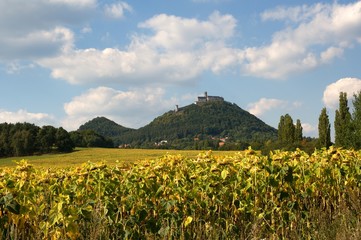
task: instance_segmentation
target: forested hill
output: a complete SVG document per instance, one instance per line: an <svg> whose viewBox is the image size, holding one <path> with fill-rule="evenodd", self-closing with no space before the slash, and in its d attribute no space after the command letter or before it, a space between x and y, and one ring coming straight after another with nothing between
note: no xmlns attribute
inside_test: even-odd
<svg viewBox="0 0 361 240"><path fill-rule="evenodd" d="M104 117L98 117L82 125L78 130L93 130L99 134L112 139L116 145L128 144L133 147L152 147L156 143L165 142L169 145L182 148L192 148L195 141L200 141L209 140L218 142L221 139L227 139L228 142L244 142L249 143L255 141L259 141L263 142L270 139L276 139L278 130L266 124L258 118L234 104L224 101L215 101L213 102L207 102L200 104L192 104L178 109L178 111L170 111L156 118L149 124L136 130L124 127Z"/></svg>
<svg viewBox="0 0 361 240"><path fill-rule="evenodd" d="M108 137L112 139L117 138L124 134L124 133L136 131L133 129L124 127L104 117L97 117L93 119L80 126L78 130L82 131L85 130L92 130L101 135L105 137Z"/></svg>
<svg viewBox="0 0 361 240"><path fill-rule="evenodd" d="M170 111L156 118L149 124L135 131L130 131L119 136L115 142L119 144L129 144L139 146L147 143L152 144L165 140L169 144L173 143L179 146L182 141L181 148L187 148L197 140L218 139L227 138L227 141L237 142L241 142L263 141L277 138L277 130L265 123L253 115L234 104L224 101L215 101L213 102L207 102L200 104L192 104L179 109L176 111Z"/></svg>

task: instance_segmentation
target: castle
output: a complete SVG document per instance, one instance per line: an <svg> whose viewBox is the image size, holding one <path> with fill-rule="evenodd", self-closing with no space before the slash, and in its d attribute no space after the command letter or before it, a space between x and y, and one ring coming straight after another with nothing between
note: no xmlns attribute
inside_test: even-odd
<svg viewBox="0 0 361 240"><path fill-rule="evenodd" d="M194 102L196 103L195 104L199 105L207 102L218 101L224 101L224 98L219 96L208 96L208 93L206 92L205 91L204 96L198 96L198 100ZM178 105L176 105L175 112L178 112L181 108L180 109Z"/></svg>
<svg viewBox="0 0 361 240"><path fill-rule="evenodd" d="M208 96L208 94L209 93L205 92L204 96L198 96L198 100L194 103L199 104L201 104L206 102L215 101L224 101L224 98L219 96Z"/></svg>

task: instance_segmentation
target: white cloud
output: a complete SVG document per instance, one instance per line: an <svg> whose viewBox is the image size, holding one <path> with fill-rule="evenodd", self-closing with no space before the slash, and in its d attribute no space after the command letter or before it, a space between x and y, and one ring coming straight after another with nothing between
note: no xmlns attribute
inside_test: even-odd
<svg viewBox="0 0 361 240"><path fill-rule="evenodd" d="M96 8L96 0L49 0L51 1L37 0L28 1L26 0L15 0L13 1L0 1L0 9L4 9L0 15L0 30L1 34L0 43L0 62L5 62L15 60L32 60L46 56L52 56L55 54L59 54L61 50L72 48L74 40L73 32L68 27L82 24L88 20Z"/></svg>
<svg viewBox="0 0 361 240"><path fill-rule="evenodd" d="M359 91L361 91L361 79L355 78L343 78L327 86L323 94L323 101L326 107L332 108L335 109L338 107L339 101L339 96L340 92L346 92L347 94L348 99L349 99L353 98L353 94L355 94Z"/></svg>
<svg viewBox="0 0 361 240"><path fill-rule="evenodd" d="M247 110L252 114L258 117L259 117L265 114L265 113L275 109L292 110L298 108L302 105L302 103L297 101L291 102L283 100L272 98L262 98L257 101L258 102L249 103L247 106Z"/></svg>
<svg viewBox="0 0 361 240"><path fill-rule="evenodd" d="M288 8L282 7L266 11L260 16L264 21L279 20L293 23L283 29L275 33L268 44L243 48L236 48L231 45L234 40L237 21L232 15L215 12L205 20L162 14L157 15L139 24L139 32L134 34L127 46L117 48L95 49L79 49L74 46L74 34L68 27L86 23L99 5L96 0L53 0L49 1L37 0L30 1L15 0L17 4L7 4L0 1L0 9L8 9L0 17L0 31L4 37L0 41L0 61L11 61L20 59L31 60L50 70L53 77L63 79L73 84L97 82L103 85L110 82L133 84L157 84L161 83L180 84L195 80L203 73L209 71L216 73L231 69L238 69L242 74L272 79L284 79L295 73L307 71L341 57L348 48L360 43L361 35L361 1L348 4L325 4L305 5ZM118 3L101 5L106 13L113 17L123 17L125 11L132 11L130 5L120 0ZM83 28L83 33L89 32L91 28Z"/></svg>
<svg viewBox="0 0 361 240"><path fill-rule="evenodd" d="M39 126L46 125L50 125L54 123L54 117L48 114L44 113L32 113L22 109L17 111L18 112L12 112L0 109L0 123L3 122L11 123L24 122L33 123Z"/></svg>
<svg viewBox="0 0 361 240"><path fill-rule="evenodd" d="M9 74L14 74L19 72L24 69L30 69L35 67L36 66L32 63L29 63L14 61L10 62L6 65L6 72Z"/></svg>
<svg viewBox="0 0 361 240"><path fill-rule="evenodd" d="M291 74L308 70L330 61L336 57L340 57L345 49L350 47L357 42L361 35L361 1L345 5L337 4L318 4L311 6L305 6L289 8L280 7L272 11L267 11L261 15L264 20L290 20L296 22L295 27L289 27L274 34L271 44L260 47L250 47L245 50L245 65L242 67L246 74L267 78L285 78Z"/></svg>
<svg viewBox="0 0 361 240"><path fill-rule="evenodd" d="M84 33L91 33L93 31L91 27L87 26L83 28L82 28L81 32Z"/></svg>
<svg viewBox="0 0 361 240"><path fill-rule="evenodd" d="M211 15L207 21L200 21L196 19L188 19L164 14L158 15L140 24L139 27L151 30L153 34L145 35L134 35L130 44L123 50L116 48L108 48L103 50L93 49L74 50L58 57L42 59L39 64L52 70L52 77L64 79L73 84L78 84L90 82L102 82L106 81L116 82L153 84L162 83L183 83L195 78L205 71L210 70L214 72L219 72L230 66L234 66L242 57L241 51L227 47L226 41L233 36L236 24L236 20L230 15L223 15L216 12Z"/></svg>
<svg viewBox="0 0 361 240"><path fill-rule="evenodd" d="M352 47L361 37L361 2L344 5L338 4L320 4L290 8L278 8L272 11L266 12L262 15L264 20L292 20L295 25L275 33L270 44L258 47L234 48L228 43L234 38L237 21L230 15L223 15L218 12L211 14L207 20L203 21L193 18L185 18L163 14L157 15L139 24L139 28L148 30L149 34L134 34L129 45L124 48L90 49L78 49L54 58L49 58L38 61L41 65L52 70L52 77L64 79L73 84L80 84L90 82L119 82L133 84L182 83L192 81L207 70L217 73L230 68L239 68L244 74L266 78L281 79L286 78L292 74L309 70L341 57L346 49Z"/></svg>
<svg viewBox="0 0 361 240"><path fill-rule="evenodd" d="M279 20L277 21L289 20L293 22L297 22L308 21L321 12L327 10L329 11L330 5L317 3L317 4L311 6L305 5L293 7L286 8L284 7L277 7L276 9L268 10L267 10L261 14L261 16L262 20L266 21L271 20Z"/></svg>
<svg viewBox="0 0 361 240"><path fill-rule="evenodd" d="M109 4L105 5L104 9L105 13L108 17L115 18L123 18L125 13L125 11L132 12L132 8L128 3L124 2L120 2L108 5Z"/></svg>
<svg viewBox="0 0 361 240"><path fill-rule="evenodd" d="M258 117L262 115L266 112L276 108L285 108L288 104L288 102L283 100L276 99L270 98L262 98L256 102L248 104L247 108L250 113Z"/></svg>
<svg viewBox="0 0 361 240"><path fill-rule="evenodd" d="M5 36L0 39L0 58L11 59L27 59L29 60L47 56L51 56L65 52L73 48L73 44L74 38L73 33L69 29L61 27L57 27L52 30L48 31L35 31L23 36L15 38Z"/></svg>
<svg viewBox="0 0 361 240"><path fill-rule="evenodd" d="M343 55L344 51L344 49L343 48L335 47L330 47L325 51L321 53L321 61L326 63L330 61L336 57L341 57Z"/></svg>
<svg viewBox="0 0 361 240"><path fill-rule="evenodd" d="M81 7L95 7L97 2L97 0L48 0L50 3L63 4L72 6Z"/></svg>
<svg viewBox="0 0 361 240"><path fill-rule="evenodd" d="M157 88L135 89L127 91L121 91L106 87L100 87L96 88L90 89L82 95L75 97L69 102L64 105L64 109L67 115L66 119L63 120L62 124L65 128L75 130L83 123L97 116L104 116L109 118L124 126L136 128L143 126L148 123L156 116L168 110L174 109L175 104L179 104L175 98L166 99L164 95L165 94L164 90Z"/></svg>
<svg viewBox="0 0 361 240"><path fill-rule="evenodd" d="M205 43L220 41L222 42L227 39L233 36L236 25L236 21L232 15L222 15L218 12L215 12L210 15L208 21L200 21L196 19L188 19L170 15L162 14L155 16L139 25L139 27L152 30L155 34L149 37L144 37L148 40L144 41L152 47L175 50L176 49L189 50L199 47Z"/></svg>
<svg viewBox="0 0 361 240"><path fill-rule="evenodd" d="M316 136L317 132L317 131L316 127L311 124L307 123L301 123L303 130L303 135L308 134L306 135Z"/></svg>

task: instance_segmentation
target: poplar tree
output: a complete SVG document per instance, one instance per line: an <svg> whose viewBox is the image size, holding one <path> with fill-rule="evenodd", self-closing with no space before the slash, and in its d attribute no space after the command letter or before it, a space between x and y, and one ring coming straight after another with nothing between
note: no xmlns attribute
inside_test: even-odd
<svg viewBox="0 0 361 240"><path fill-rule="evenodd" d="M286 146L288 147L292 145L294 143L295 139L295 127L293 123L293 120L289 114L284 115L286 116L281 116L279 125L278 126L278 139L281 144Z"/></svg>
<svg viewBox="0 0 361 240"><path fill-rule="evenodd" d="M280 118L280 121L278 125L278 140L281 144L283 142L284 136L283 137L284 133L283 129L284 127L284 117L283 114Z"/></svg>
<svg viewBox="0 0 361 240"><path fill-rule="evenodd" d="M351 115L349 111L347 96L347 93L343 92L340 92L339 99L339 109L336 110L335 117L335 123L334 121L335 129L335 145L339 147L343 147L347 148L351 147L352 143L351 119Z"/></svg>
<svg viewBox="0 0 361 240"><path fill-rule="evenodd" d="M302 134L303 129L301 123L302 122L298 119L297 119L295 128L294 133L295 133L294 137L294 141L297 142L298 142L302 141L303 137L303 132Z"/></svg>
<svg viewBox="0 0 361 240"><path fill-rule="evenodd" d="M352 123L352 128L353 132L352 137L352 146L356 149L360 149L361 147L361 91L360 91L356 94L354 94L353 104Z"/></svg>
<svg viewBox="0 0 361 240"><path fill-rule="evenodd" d="M318 140L319 147L324 147L329 148L327 147L331 146L331 137L330 133L331 125L330 127L329 117L327 113L327 109L325 108L323 108L319 117L318 128L319 137Z"/></svg>

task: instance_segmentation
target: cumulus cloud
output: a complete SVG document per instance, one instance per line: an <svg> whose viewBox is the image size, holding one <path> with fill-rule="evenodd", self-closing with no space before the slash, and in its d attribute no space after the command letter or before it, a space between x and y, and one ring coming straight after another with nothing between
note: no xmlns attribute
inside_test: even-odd
<svg viewBox="0 0 361 240"><path fill-rule="evenodd" d="M61 27L57 27L49 31L35 31L17 38L5 36L0 39L0 58L11 59L29 59L27 60L35 59L43 57L47 57L59 54L67 51L72 49L74 37L72 32L69 29Z"/></svg>
<svg viewBox="0 0 361 240"><path fill-rule="evenodd" d="M104 8L105 13L108 17L115 18L119 19L124 17L125 11L132 12L132 8L128 3L124 2L117 2L119 3L110 4L106 4Z"/></svg>
<svg viewBox="0 0 361 240"><path fill-rule="evenodd" d="M342 57L343 52L361 39L361 2L346 4L325 4L307 5L290 8L281 7L265 12L261 16L263 20L277 20L292 21L294 25L275 33L270 43L262 46L239 48L232 47L231 42L235 34L237 22L233 16L216 12L210 15L208 19L203 21L193 18L185 18L161 13L137 25L141 29L145 29L147 33L133 35L129 44L123 48L89 49L75 49L56 57L43 59L37 62L44 67L51 69L53 77L63 79L73 84L79 84L91 82L119 82L132 84L183 83L192 81L204 72L209 71L216 73L229 69L239 69L243 74L271 79L281 79L286 78L292 74L309 70L330 62L336 58ZM116 5L106 5L109 11ZM122 2L117 5L125 9Z"/></svg>
<svg viewBox="0 0 361 240"><path fill-rule="evenodd" d="M288 102L283 100L276 99L270 98L262 98L256 102L248 104L247 108L250 113L258 117L262 115L266 112L276 108L285 108L288 104Z"/></svg>
<svg viewBox="0 0 361 240"><path fill-rule="evenodd" d="M52 69L52 77L64 79L73 84L78 84L92 82L120 82L153 84L162 83L183 83L195 78L205 71L210 70L214 72L219 72L235 64L241 57L240 50L227 47L227 40L233 37L236 21L231 15L221 15L218 11L209 16L208 20L202 21L163 14L157 15L139 25L140 28L150 30L152 34L133 35L131 42L124 50L117 48L107 48L103 50L93 49L83 49L75 50L54 58L43 59L38 63L43 66Z"/></svg>
<svg viewBox="0 0 361 240"><path fill-rule="evenodd" d="M263 21L274 20L281 21L288 20L295 23L304 21L308 21L312 19L313 17L321 12L326 8L330 8L331 6L326 4L322 4L318 3L319 4L311 5L313 6L306 5L284 8L286 7L280 7L280 6L274 9L268 10L267 10L261 14L261 17Z"/></svg>
<svg viewBox="0 0 361 240"><path fill-rule="evenodd" d="M22 109L17 111L18 112L5 111L7 110L0 109L0 122L15 123L22 122L26 122L33 123L39 126L46 125L50 125L54 123L54 117L48 114L44 113L32 113Z"/></svg>
<svg viewBox="0 0 361 240"><path fill-rule="evenodd" d="M332 108L335 109L338 107L339 100L339 96L340 92L344 92L347 93L348 100L349 99L353 98L353 95L361 91L361 79L355 78L343 78L327 86L323 94L323 101L326 107Z"/></svg>
<svg viewBox="0 0 361 240"><path fill-rule="evenodd" d="M285 78L291 74L308 70L330 61L336 57L340 57L345 49L352 47L352 44L356 43L361 35L361 1L356 2L344 5L336 3L332 4L318 4L310 6L293 7L289 8L284 7L280 7L274 10L268 10L261 15L264 20L290 20L296 24L293 26L289 26L285 29L275 33L270 44L259 47L252 47L245 49L245 63L242 70L247 74L267 78L274 78L276 79Z"/></svg>
<svg viewBox="0 0 361 240"><path fill-rule="evenodd" d="M50 1L36 0L29 1L23 0L13 0L10 5L7 1L0 1L0 9L4 9L0 15L0 31L2 36L0 40L0 61L19 60L33 60L40 57L51 56L62 53L62 50L72 48L74 40L73 32L69 28L64 26L76 25L84 23L96 9L96 0L48 0Z"/></svg>
<svg viewBox="0 0 361 240"><path fill-rule="evenodd" d="M17 4L8 4L4 1L0 2L0 9L7 9L0 17L0 31L3 36L0 41L0 61L5 61L22 59L31 60L50 70L53 77L63 79L72 84L97 83L104 85L111 82L134 84L184 84L194 80L205 72L219 73L223 71L237 69L241 74L271 79L283 79L293 74L306 71L328 63L343 56L344 52L356 44L361 44L361 1L342 5L338 3L306 5L291 7L281 7L263 12L260 17L265 21L280 21L291 22L288 26L273 34L268 44L241 48L233 46L237 22L232 15L215 12L205 20L162 14L156 15L138 24L139 31L132 35L129 44L122 47L99 49L92 48L80 49L75 46L74 33L68 27L85 23L100 5L109 17L121 18L126 11L132 11L131 6L123 1L102 5L95 0L51 0L47 1L39 0L28 1L22 0L15 0ZM90 32L91 28L83 28L83 33Z"/></svg>
<svg viewBox="0 0 361 240"><path fill-rule="evenodd" d="M106 116L124 126L136 128L143 126L153 119L152 118L168 110L174 109L175 104L179 104L175 98L166 98L164 90L159 88L134 89L127 91L120 91L112 88L104 87L98 87L90 89L81 95L75 97L69 102L64 105L64 109L67 115L66 119L63 120L62 125L69 129L76 129L85 122L97 116Z"/></svg>
<svg viewBox="0 0 361 240"><path fill-rule="evenodd" d="M301 123L303 130L303 134L312 135L312 136L316 136L317 132L317 131L316 127L311 124L307 123Z"/></svg>

